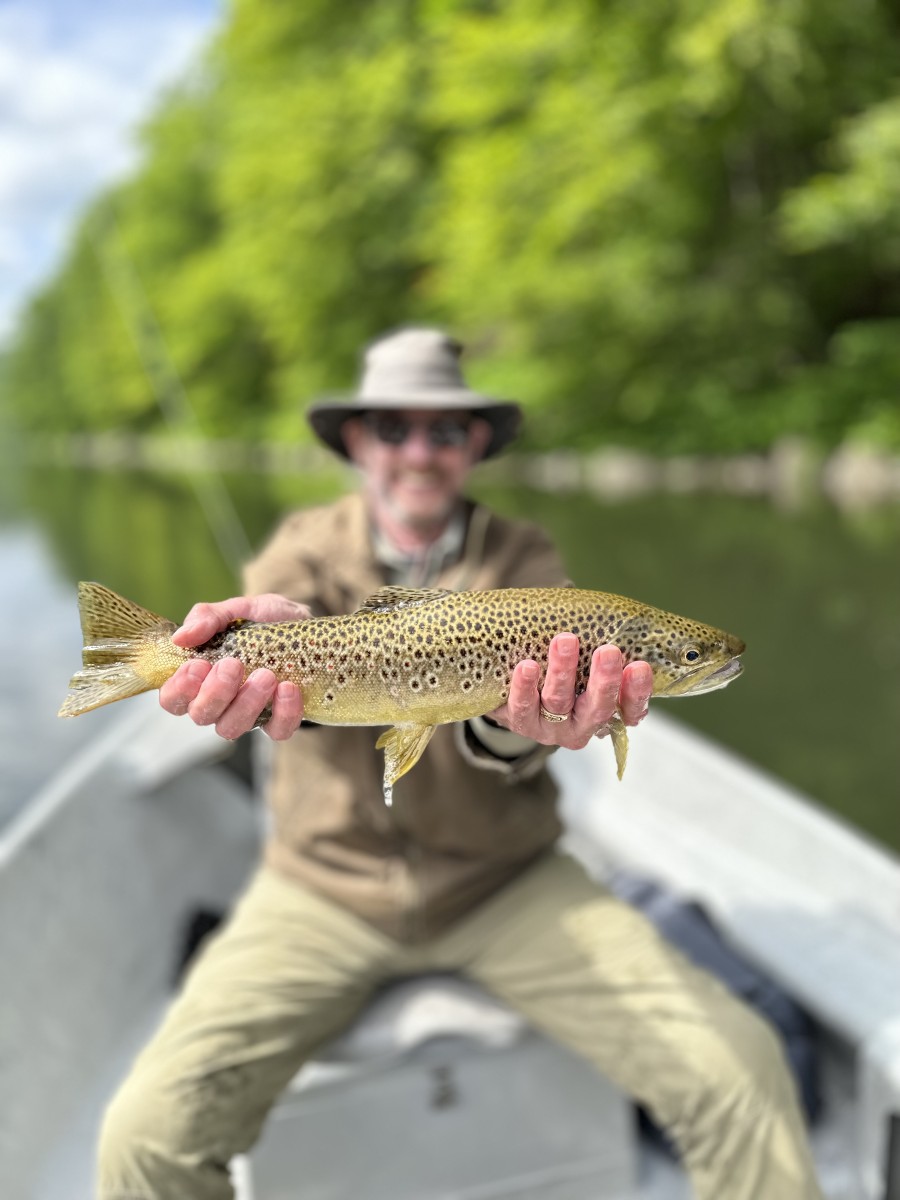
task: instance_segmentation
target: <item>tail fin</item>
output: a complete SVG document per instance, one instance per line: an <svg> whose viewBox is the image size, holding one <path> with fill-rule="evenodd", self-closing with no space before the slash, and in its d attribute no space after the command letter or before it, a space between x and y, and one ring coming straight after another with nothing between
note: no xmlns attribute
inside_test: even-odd
<svg viewBox="0 0 900 1200"><path fill-rule="evenodd" d="M171 634L177 627L174 623L131 602L99 584L81 582L78 586L78 600L84 644L82 654L84 668L72 677L67 695L58 713L59 717L72 717L105 705L161 686L192 653L172 645Z"/></svg>

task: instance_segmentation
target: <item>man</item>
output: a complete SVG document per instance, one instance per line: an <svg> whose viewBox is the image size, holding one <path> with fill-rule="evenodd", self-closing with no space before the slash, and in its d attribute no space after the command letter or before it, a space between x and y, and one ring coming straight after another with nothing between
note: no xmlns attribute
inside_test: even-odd
<svg viewBox="0 0 900 1200"><path fill-rule="evenodd" d="M489 717L439 728L419 765L397 784L391 810L381 802L381 758L371 729L310 726L298 731L303 709L299 690L262 669L243 682L239 663L186 663L160 691L162 707L234 739L266 715L266 733L278 744L271 794L272 825L263 865L226 926L202 952L166 1021L110 1108L100 1148L101 1200L224 1200L231 1195L227 1162L254 1142L270 1107L306 1057L355 1017L380 983L433 969L463 972L590 1061L648 1108L677 1143L700 1200L804 1200L818 1196L794 1091L774 1034L712 979L688 965L643 918L590 881L576 863L553 850L560 828L545 759L558 746L581 749L619 707L627 724L636 724L646 712L653 681L647 663L624 664L616 647L595 650L587 690L575 695L578 638L563 630L552 642L545 679L532 660L516 666L507 703ZM459 371L459 345L435 330L404 330L371 346L360 390L351 400L313 406L308 416L322 442L357 465L362 475L362 494L289 516L246 573L248 596L194 607L173 640L184 646L200 644L235 618L282 621L317 612L349 612L385 583L471 588L562 584L566 576L556 551L537 528L502 518L463 499L470 468L501 450L518 431L519 408L471 392Z"/></svg>

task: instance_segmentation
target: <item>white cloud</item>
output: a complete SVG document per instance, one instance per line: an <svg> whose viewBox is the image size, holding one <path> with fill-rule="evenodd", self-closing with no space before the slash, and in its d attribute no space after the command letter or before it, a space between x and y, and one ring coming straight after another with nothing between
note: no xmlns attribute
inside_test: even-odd
<svg viewBox="0 0 900 1200"><path fill-rule="evenodd" d="M219 14L219 0L158 0L154 3L123 3L119 0L98 0L88 5L66 3L55 10L52 0L15 0L0 5L0 340L10 333L23 300L56 264L74 217L94 193L134 165L136 153L133 131L165 84L184 73L208 37Z"/></svg>

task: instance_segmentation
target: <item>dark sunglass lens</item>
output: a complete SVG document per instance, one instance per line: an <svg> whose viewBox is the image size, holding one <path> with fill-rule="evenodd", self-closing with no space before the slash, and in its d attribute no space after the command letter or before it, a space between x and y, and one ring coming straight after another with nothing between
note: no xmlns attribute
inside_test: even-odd
<svg viewBox="0 0 900 1200"><path fill-rule="evenodd" d="M402 445L409 436L414 426L420 427L404 415L396 413L374 411L367 414L365 418L366 424L375 437L384 444L395 446ZM464 445L468 437L469 423L468 418L450 417L441 417L421 425L430 444L433 448L458 447Z"/></svg>
<svg viewBox="0 0 900 1200"><path fill-rule="evenodd" d="M369 413L367 420L368 427L381 442L392 445L401 445L406 439L410 430L409 421L397 414L382 412Z"/></svg>
<svg viewBox="0 0 900 1200"><path fill-rule="evenodd" d="M464 444L468 435L468 421L456 418L445 418L434 421L429 428L429 439L434 447L457 447Z"/></svg>

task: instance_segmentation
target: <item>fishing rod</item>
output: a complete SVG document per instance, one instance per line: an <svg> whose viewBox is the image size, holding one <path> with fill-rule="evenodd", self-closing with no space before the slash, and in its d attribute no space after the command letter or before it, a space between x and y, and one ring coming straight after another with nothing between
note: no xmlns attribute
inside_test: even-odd
<svg viewBox="0 0 900 1200"><path fill-rule="evenodd" d="M149 378L157 404L170 431L203 437L201 427L167 347L164 335L139 276L114 227L114 217L107 213L102 231L98 222L90 222L89 235L104 276L143 366ZM222 558L237 577L253 551L244 526L219 472L201 473L191 471L188 476Z"/></svg>

